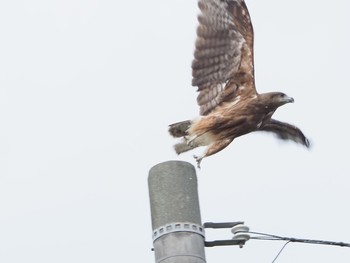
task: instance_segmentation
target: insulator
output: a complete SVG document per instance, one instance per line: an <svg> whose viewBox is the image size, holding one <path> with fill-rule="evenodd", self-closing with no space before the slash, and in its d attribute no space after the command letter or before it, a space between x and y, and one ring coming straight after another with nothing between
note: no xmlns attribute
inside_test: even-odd
<svg viewBox="0 0 350 263"><path fill-rule="evenodd" d="M250 235L248 234L238 233L240 234L233 235L235 236L231 239L234 240L241 240L248 241L250 239Z"/></svg>
<svg viewBox="0 0 350 263"><path fill-rule="evenodd" d="M235 235L238 233L244 233L249 232L249 227L248 227L244 225L237 225L231 228L231 232Z"/></svg>

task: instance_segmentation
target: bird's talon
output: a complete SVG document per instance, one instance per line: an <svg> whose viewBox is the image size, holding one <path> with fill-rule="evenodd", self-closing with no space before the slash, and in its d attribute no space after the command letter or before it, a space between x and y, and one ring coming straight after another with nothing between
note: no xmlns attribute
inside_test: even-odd
<svg viewBox="0 0 350 263"><path fill-rule="evenodd" d="M197 166L200 170L200 167L201 169L200 164L202 160L203 159L195 155L193 155L193 156L197 163Z"/></svg>

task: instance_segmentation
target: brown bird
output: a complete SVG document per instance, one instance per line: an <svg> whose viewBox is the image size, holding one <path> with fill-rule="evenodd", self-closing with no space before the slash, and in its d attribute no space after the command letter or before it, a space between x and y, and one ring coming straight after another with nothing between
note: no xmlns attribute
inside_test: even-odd
<svg viewBox="0 0 350 263"><path fill-rule="evenodd" d="M194 59L192 63L192 85L198 87L199 94L197 98L201 116L193 120L187 120L169 125L169 133L175 137L182 137L182 141L174 146L175 150L178 154L191 150L199 146L208 146L202 156L195 156L198 168L203 158L214 154L225 148L237 137L256 131L265 131L274 133L280 139L293 141L309 147L309 142L300 129L293 125L275 120L271 118L277 108L287 103L293 103L294 99L280 92L273 92L258 94L255 87L254 73L253 46L254 35L250 16L244 0L199 0L198 5L201 11L198 17L199 24L197 30L197 37L195 45Z"/></svg>

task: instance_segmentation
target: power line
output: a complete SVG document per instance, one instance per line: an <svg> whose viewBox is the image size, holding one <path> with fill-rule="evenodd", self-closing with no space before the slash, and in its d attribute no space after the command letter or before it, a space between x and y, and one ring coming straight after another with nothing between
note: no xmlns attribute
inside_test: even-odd
<svg viewBox="0 0 350 263"><path fill-rule="evenodd" d="M287 241L280 250L272 262L273 263L275 262L281 253L284 249L291 241Z"/></svg>
<svg viewBox="0 0 350 263"><path fill-rule="evenodd" d="M340 242L322 240L306 239L296 238L290 237L286 237L270 234L257 232L247 231L243 233L257 235L255 236L251 236L250 239L260 240L275 241L287 241L279 251L278 253L272 262L273 263L274 263L288 244L292 242L304 243L322 245L327 245L345 247L350 247L350 243Z"/></svg>
<svg viewBox="0 0 350 263"><path fill-rule="evenodd" d="M250 231L246 233L257 235L259 236L251 236L250 239L261 240L268 240L285 241L303 243L313 244L324 245L338 246L345 247L350 247L350 243L340 242L322 240L308 239L296 238L290 237L286 237L270 234L263 233L257 232L252 232Z"/></svg>

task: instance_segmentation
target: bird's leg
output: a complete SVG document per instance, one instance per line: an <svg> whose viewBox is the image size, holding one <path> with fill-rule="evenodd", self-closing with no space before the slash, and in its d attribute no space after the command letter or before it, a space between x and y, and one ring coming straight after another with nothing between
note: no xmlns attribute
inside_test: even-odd
<svg viewBox="0 0 350 263"><path fill-rule="evenodd" d="M195 135L193 136L186 136L184 137L186 141L187 145L192 146L190 147L194 146L194 140L200 136L201 135Z"/></svg>
<svg viewBox="0 0 350 263"><path fill-rule="evenodd" d="M204 132L200 134L194 134L196 135L189 137L191 136L184 136L184 137L186 141L189 146L194 146L193 143L194 145L194 140L203 135L204 134L206 133Z"/></svg>
<svg viewBox="0 0 350 263"><path fill-rule="evenodd" d="M226 139L214 142L209 146L204 154L200 156L192 156L196 159L197 165L197 166L200 170L200 165L203 158L207 157L216 153L220 151L229 145L233 140L233 139L229 138L231 139Z"/></svg>

